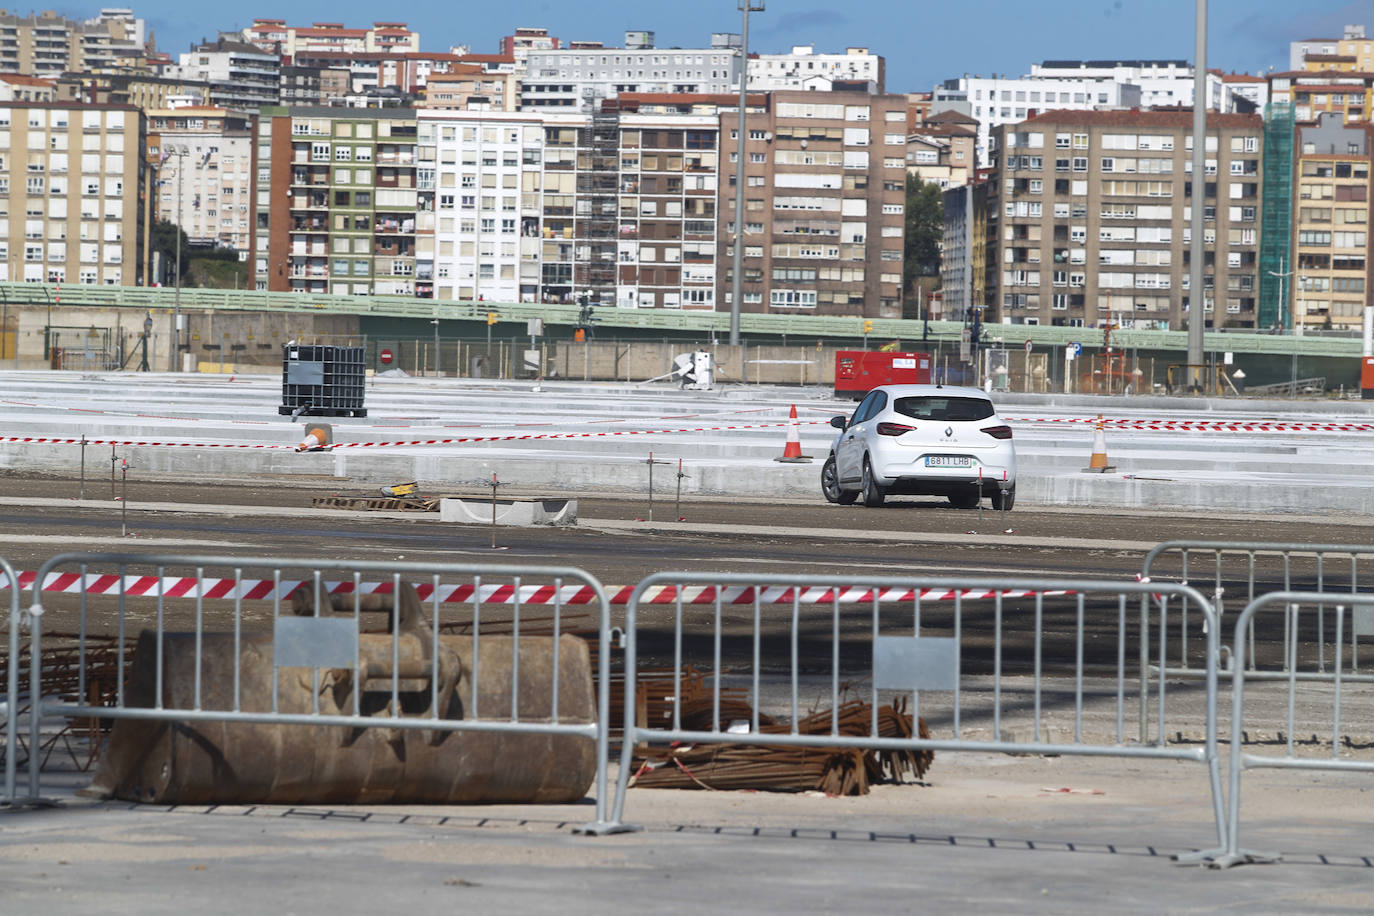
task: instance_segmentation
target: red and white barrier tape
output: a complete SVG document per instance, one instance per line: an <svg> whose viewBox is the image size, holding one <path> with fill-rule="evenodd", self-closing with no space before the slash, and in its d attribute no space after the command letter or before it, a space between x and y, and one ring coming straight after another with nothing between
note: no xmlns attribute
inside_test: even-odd
<svg viewBox="0 0 1374 916"><path fill-rule="evenodd" d="M743 424L691 427L669 427L635 430L614 430L590 432L534 433L503 435L341 442L310 451L330 451L342 449L463 445L486 443L567 440L727 431L777 429L789 427L790 421L771 423ZM1282 433L1355 433L1374 432L1374 422L1337 422L1102 419L1103 428L1128 431ZM296 445L279 444L90 438L23 436L0 437L0 443L137 447L153 447L296 451ZM1046 425L1094 426L1099 420L1091 417L1006 417L1007 422ZM823 420L798 420L798 425L829 425Z"/></svg>
<svg viewBox="0 0 1374 916"><path fill-rule="evenodd" d="M724 605L790 604L795 600L802 604L834 603L849 604L931 601L1030 597L1036 594L1055 596L1069 593L1062 590L1037 592L1023 589L921 589L893 588L876 590L858 587L835 589L818 587L688 586L651 586L641 596L641 604L713 604L719 599ZM49 573L41 590L46 593L126 596L260 600L286 599L300 586L312 587L311 580L275 580L136 575ZM439 584L438 602L448 604L469 603L539 605L586 605L596 602L596 592L587 585L503 585ZM633 585L607 588L611 605L626 605L634 591ZM359 594L386 594L392 591L392 582L365 582L358 585ZM322 590L328 594L353 594L354 584L347 582L322 582ZM422 600L432 601L435 589L431 582L415 582L416 591ZM31 590L37 572L27 570L18 574L20 589ZM9 579L0 574L0 590L9 589Z"/></svg>
<svg viewBox="0 0 1374 916"><path fill-rule="evenodd" d="M1135 419L1131 418L1104 418L1100 421L1106 429L1158 431L1248 432L1374 432L1374 422L1317 422L1283 421ZM1057 418L1035 417L1004 417L1009 422L1038 424L1093 425L1099 422L1096 417L1073 417Z"/></svg>
<svg viewBox="0 0 1374 916"><path fill-rule="evenodd" d="M689 427L568 433L555 433L437 438L431 439L385 440L335 443L313 451L330 451L340 449L381 447L404 447L546 440L567 440L684 433L786 428L790 421L774 423L729 425L704 427ZM216 443L158 440L120 439L98 439L86 438L83 444L101 446L247 449L285 450L296 451L296 445L240 443ZM0 443L65 445L82 444L82 438L60 437L12 437L0 437ZM809 424L817 424L821 421L803 421Z"/></svg>

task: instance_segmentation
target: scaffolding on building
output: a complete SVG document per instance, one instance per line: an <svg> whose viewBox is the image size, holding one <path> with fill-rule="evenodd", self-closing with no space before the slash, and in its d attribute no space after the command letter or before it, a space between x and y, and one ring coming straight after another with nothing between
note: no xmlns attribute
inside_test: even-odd
<svg viewBox="0 0 1374 916"><path fill-rule="evenodd" d="M1288 103L1272 103L1267 106L1264 133L1261 231L1259 269L1259 300L1256 314L1258 328L1291 328L1290 314L1286 298L1293 285L1284 280L1293 270L1292 255L1293 165L1294 117L1292 105Z"/></svg>
<svg viewBox="0 0 1374 916"><path fill-rule="evenodd" d="M611 306L616 303L619 191L620 116L618 101L592 98L590 116L586 126L579 129L576 167L575 242L573 283L578 295L585 294L592 304Z"/></svg>

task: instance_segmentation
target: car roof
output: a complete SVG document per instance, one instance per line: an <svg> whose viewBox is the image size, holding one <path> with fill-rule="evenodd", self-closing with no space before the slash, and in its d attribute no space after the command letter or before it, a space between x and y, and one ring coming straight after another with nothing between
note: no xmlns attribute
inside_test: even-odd
<svg viewBox="0 0 1374 916"><path fill-rule="evenodd" d="M873 390L881 390L886 392L892 397L929 396L962 397L991 401L989 395L981 389L972 387L925 384L908 384L904 385L894 385L878 386Z"/></svg>

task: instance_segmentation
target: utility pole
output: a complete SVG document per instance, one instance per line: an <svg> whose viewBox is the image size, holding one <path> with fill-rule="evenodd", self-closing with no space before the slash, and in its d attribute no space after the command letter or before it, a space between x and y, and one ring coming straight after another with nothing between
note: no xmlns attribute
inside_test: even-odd
<svg viewBox="0 0 1374 916"><path fill-rule="evenodd" d="M733 268L731 294L729 344L737 347L740 343L740 319L742 299L742 276L743 258L745 165L746 161L746 118L748 75L748 39L749 13L764 11L764 0L737 0L738 8L742 14L742 27L740 56L739 95L736 152L735 229L733 236Z"/></svg>

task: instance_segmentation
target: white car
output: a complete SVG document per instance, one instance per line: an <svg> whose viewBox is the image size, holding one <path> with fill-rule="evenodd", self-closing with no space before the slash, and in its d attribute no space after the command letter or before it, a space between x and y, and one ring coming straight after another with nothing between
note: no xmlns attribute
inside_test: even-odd
<svg viewBox="0 0 1374 916"><path fill-rule="evenodd" d="M1011 509L1015 501L1016 463L1011 428L1001 419L988 395L976 388L933 385L896 385L874 388L861 402L851 417L835 416L830 423L840 430L822 472L822 491L828 501L847 505L861 498L866 506L881 506L887 495L945 495L956 508L975 508L983 496L990 497L994 509Z"/></svg>

